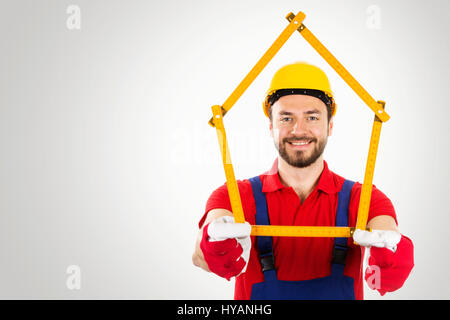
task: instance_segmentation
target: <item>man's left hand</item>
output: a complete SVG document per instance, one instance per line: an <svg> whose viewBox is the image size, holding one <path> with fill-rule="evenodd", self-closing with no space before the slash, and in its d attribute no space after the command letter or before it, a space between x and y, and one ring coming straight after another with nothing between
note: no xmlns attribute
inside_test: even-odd
<svg viewBox="0 0 450 320"><path fill-rule="evenodd" d="M355 230L353 237L354 241L360 245L370 248L370 256L368 262L368 267L365 272L365 279L370 287L379 291L382 296L387 292L391 292L400 289L408 277L414 265L414 249L412 241L407 237L395 231L385 230L374 230L370 232L362 230ZM378 285L374 286L367 279L374 277L378 267L379 273L379 280L374 282Z"/></svg>

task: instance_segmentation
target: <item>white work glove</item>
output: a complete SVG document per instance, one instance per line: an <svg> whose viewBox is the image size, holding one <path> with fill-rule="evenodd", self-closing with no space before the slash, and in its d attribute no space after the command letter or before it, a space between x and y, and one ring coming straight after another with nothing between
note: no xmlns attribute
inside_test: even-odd
<svg viewBox="0 0 450 320"><path fill-rule="evenodd" d="M209 226L207 231L210 238L209 241L213 242L216 241L221 241L232 238L235 238L241 246L243 250L241 256L246 263L239 275L245 272L248 264L250 254L251 246L251 240L250 236L251 230L251 226L248 222L242 223L235 223L234 217L228 216L222 216L212 221Z"/></svg>
<svg viewBox="0 0 450 320"><path fill-rule="evenodd" d="M361 246L368 247L388 248L390 250L395 253L397 248L397 244L401 241L401 234L395 231L387 230L376 230L368 231L357 229L354 232L353 237L354 241Z"/></svg>

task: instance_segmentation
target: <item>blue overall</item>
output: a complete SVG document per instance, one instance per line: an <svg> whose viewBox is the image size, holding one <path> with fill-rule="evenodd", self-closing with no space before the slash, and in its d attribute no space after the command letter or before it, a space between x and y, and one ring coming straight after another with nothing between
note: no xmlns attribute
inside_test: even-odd
<svg viewBox="0 0 450 320"><path fill-rule="evenodd" d="M258 252L264 276L263 282L253 284L251 292L251 299L254 300L327 300L353 300L355 299L353 278L344 275L345 260L347 251L347 238L335 238L334 242L333 255L331 263L331 275L326 277L302 281L288 281L278 280L275 265L272 241L272 237L266 236L257 236L256 240ZM250 179L256 206L256 225L270 225L266 199L265 195L262 191L262 184L259 176ZM350 193L354 182L346 180L338 196L338 201L336 219L336 226L348 226L348 209L350 198Z"/></svg>

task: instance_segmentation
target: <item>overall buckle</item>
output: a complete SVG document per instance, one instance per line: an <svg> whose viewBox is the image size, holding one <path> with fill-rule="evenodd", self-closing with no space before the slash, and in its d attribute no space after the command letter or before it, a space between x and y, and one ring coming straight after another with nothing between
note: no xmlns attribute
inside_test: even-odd
<svg viewBox="0 0 450 320"><path fill-rule="evenodd" d="M263 257L261 257L260 260L262 268L262 272L263 272L275 269L275 265L274 258L273 254Z"/></svg>
<svg viewBox="0 0 450 320"><path fill-rule="evenodd" d="M348 248L345 246L335 245L333 249L332 258L332 263L335 264L340 264L345 265L345 262Z"/></svg>

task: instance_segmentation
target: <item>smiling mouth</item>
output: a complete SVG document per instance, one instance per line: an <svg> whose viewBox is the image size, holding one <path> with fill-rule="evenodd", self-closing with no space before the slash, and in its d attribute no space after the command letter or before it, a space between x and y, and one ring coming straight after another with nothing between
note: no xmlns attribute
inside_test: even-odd
<svg viewBox="0 0 450 320"><path fill-rule="evenodd" d="M309 144L311 141L310 139L309 141L293 142L287 142L290 143L292 145L296 146L300 146Z"/></svg>
<svg viewBox="0 0 450 320"><path fill-rule="evenodd" d="M295 150L295 149L299 149L299 150L308 148L313 141L313 139L309 140L305 140L287 141L287 142L291 147L291 148Z"/></svg>

